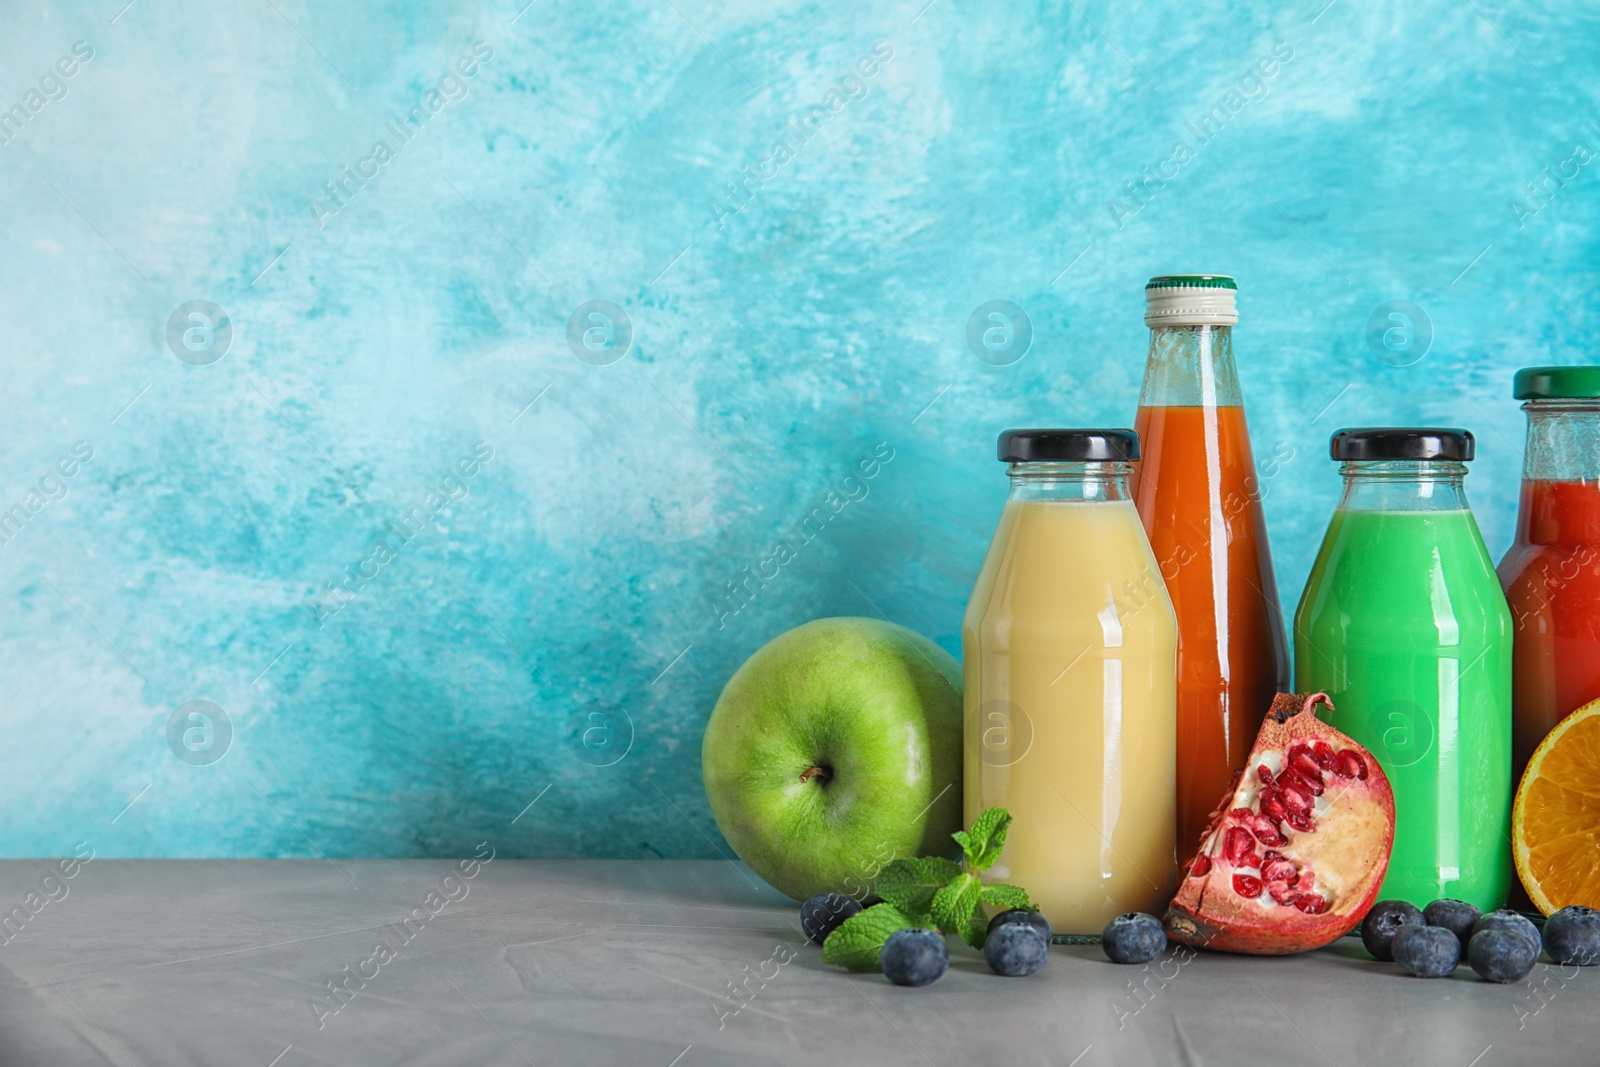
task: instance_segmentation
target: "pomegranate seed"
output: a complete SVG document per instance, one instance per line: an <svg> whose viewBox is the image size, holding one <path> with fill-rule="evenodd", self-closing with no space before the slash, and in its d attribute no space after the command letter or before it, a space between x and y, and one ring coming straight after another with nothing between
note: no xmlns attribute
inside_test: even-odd
<svg viewBox="0 0 1600 1067"><path fill-rule="evenodd" d="M1335 762L1335 752L1327 742L1319 740L1313 745L1313 754L1316 762L1324 771L1333 769Z"/></svg>
<svg viewBox="0 0 1600 1067"><path fill-rule="evenodd" d="M1360 780L1366 780L1368 773L1366 766L1360 755L1354 751L1348 749L1337 753L1334 770L1337 775L1343 778L1356 778Z"/></svg>
<svg viewBox="0 0 1600 1067"><path fill-rule="evenodd" d="M1301 832L1313 832L1313 825L1308 814L1290 810L1285 820L1291 827Z"/></svg>
<svg viewBox="0 0 1600 1067"><path fill-rule="evenodd" d="M1300 890L1309 890L1312 888L1315 876L1313 871L1308 868L1301 868L1298 873L1295 883Z"/></svg>
<svg viewBox="0 0 1600 1067"><path fill-rule="evenodd" d="M1321 784L1322 769L1318 762L1310 752L1303 752L1296 755L1290 764L1297 773L1309 783Z"/></svg>
<svg viewBox="0 0 1600 1067"><path fill-rule="evenodd" d="M1228 828L1224 837L1224 855L1228 862L1236 866L1256 866L1254 851L1254 840L1250 832L1242 827L1235 826Z"/></svg>
<svg viewBox="0 0 1600 1067"><path fill-rule="evenodd" d="M1253 899L1260 896L1263 890L1263 883L1257 878L1249 875L1236 873L1233 877L1232 884L1235 892L1244 897Z"/></svg>
<svg viewBox="0 0 1600 1067"><path fill-rule="evenodd" d="M1284 806L1290 814L1310 815L1313 804L1312 797L1308 790L1301 788L1304 784L1296 775L1286 773L1279 781L1280 795Z"/></svg>
<svg viewBox="0 0 1600 1067"><path fill-rule="evenodd" d="M1292 861L1273 851L1268 851L1263 857L1261 865L1261 876L1265 881L1291 883L1295 881L1297 873L1296 869Z"/></svg>
<svg viewBox="0 0 1600 1067"><path fill-rule="evenodd" d="M1321 914L1326 908L1327 901L1319 895L1311 893L1306 893L1293 901L1293 906L1305 913L1311 915Z"/></svg>
<svg viewBox="0 0 1600 1067"><path fill-rule="evenodd" d="M1212 865L1212 861L1210 857L1203 853L1199 853L1196 857L1190 869L1190 877L1201 877L1208 873L1211 869Z"/></svg>
<svg viewBox="0 0 1600 1067"><path fill-rule="evenodd" d="M1272 773L1266 765L1262 764L1257 767L1256 771L1258 778L1263 785L1271 785L1274 780Z"/></svg>
<svg viewBox="0 0 1600 1067"><path fill-rule="evenodd" d="M1326 789L1319 769L1317 774L1309 778L1304 776L1296 769L1293 784L1314 796L1321 796Z"/></svg>
<svg viewBox="0 0 1600 1067"><path fill-rule="evenodd" d="M1288 841L1280 831L1275 821L1268 816L1258 813L1253 813L1247 824L1257 839L1265 846L1273 847L1284 844Z"/></svg>
<svg viewBox="0 0 1600 1067"><path fill-rule="evenodd" d="M1244 807L1240 807L1231 810L1229 814L1236 820L1243 822L1247 822L1255 814L1250 808Z"/></svg>
<svg viewBox="0 0 1600 1067"><path fill-rule="evenodd" d="M1309 779L1296 772L1287 784L1302 791L1310 797L1321 796L1324 792L1327 784L1320 774L1316 777ZM1285 775L1280 775L1280 783L1284 782Z"/></svg>
<svg viewBox="0 0 1600 1067"><path fill-rule="evenodd" d="M1284 820L1287 814L1287 810L1276 788L1262 790L1259 796L1258 801L1261 812L1276 822Z"/></svg>
<svg viewBox="0 0 1600 1067"><path fill-rule="evenodd" d="M1288 749L1285 755L1285 761L1286 765L1291 764L1301 755L1310 756L1312 752L1311 746L1303 742L1297 742Z"/></svg>
<svg viewBox="0 0 1600 1067"><path fill-rule="evenodd" d="M1299 899L1301 895L1298 890L1290 887L1287 883L1280 881L1268 883L1267 890L1270 896L1279 904L1290 905Z"/></svg>

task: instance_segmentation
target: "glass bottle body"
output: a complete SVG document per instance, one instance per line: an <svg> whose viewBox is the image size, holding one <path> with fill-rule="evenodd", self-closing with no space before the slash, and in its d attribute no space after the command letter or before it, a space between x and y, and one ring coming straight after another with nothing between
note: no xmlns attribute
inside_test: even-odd
<svg viewBox="0 0 1600 1067"><path fill-rule="evenodd" d="M1513 698L1513 781L1518 780L1533 751L1560 719L1600 695L1600 400L1551 400L1527 402L1528 430L1519 514L1514 542L1497 569L1512 611L1514 633Z"/></svg>
<svg viewBox="0 0 1600 1067"><path fill-rule="evenodd" d="M1177 785L1180 858L1187 859L1198 846L1209 815L1244 762L1274 695L1288 688L1289 659L1262 507L1263 475L1256 470L1233 358L1231 326L1192 325L1154 327L1136 425L1144 450L1132 481L1134 498L1174 606L1179 630L1177 701ZM1273 470L1288 457L1276 454L1267 461Z"/></svg>
<svg viewBox="0 0 1600 1067"><path fill-rule="evenodd" d="M1345 462L1346 489L1323 542L1295 619L1296 690L1328 692L1336 709L1328 720L1379 758L1393 786L1397 813L1394 849L1381 895L1423 906L1438 898L1457 898L1487 910L1502 906L1510 884L1511 734L1511 615L1462 487L1465 465L1446 461Z"/></svg>
<svg viewBox="0 0 1600 1067"><path fill-rule="evenodd" d="M1126 485L1126 463L1015 463L1011 469L1011 490L963 620L966 728L964 799L967 822L987 806L1005 806L1014 817L1003 853L985 880L1022 885L1061 934L1097 934L1113 916L1129 911L1163 912L1176 882L1174 682L1176 632L1172 609Z"/></svg>

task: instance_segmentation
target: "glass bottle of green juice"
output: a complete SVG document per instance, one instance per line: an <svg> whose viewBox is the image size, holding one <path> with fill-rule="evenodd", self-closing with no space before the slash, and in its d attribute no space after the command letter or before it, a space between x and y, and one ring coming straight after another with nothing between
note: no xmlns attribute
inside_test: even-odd
<svg viewBox="0 0 1600 1067"><path fill-rule="evenodd" d="M1296 690L1326 691L1336 706L1328 721L1367 747L1380 760L1394 788L1397 822L1393 854L1380 896L1424 906L1437 898L1457 898L1489 911L1505 902L1510 879L1512 620L1493 565L1464 494L1463 480L1475 446L1470 432L1451 428L1370 428L1340 430L1331 437L1331 456L1342 463L1345 491L1327 532L1294 620Z"/></svg>

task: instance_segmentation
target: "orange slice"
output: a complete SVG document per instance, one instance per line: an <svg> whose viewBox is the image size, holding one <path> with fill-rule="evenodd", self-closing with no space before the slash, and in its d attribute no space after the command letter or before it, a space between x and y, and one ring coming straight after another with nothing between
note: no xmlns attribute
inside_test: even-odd
<svg viewBox="0 0 1600 1067"><path fill-rule="evenodd" d="M1566 906L1577 905L1600 908L1600 700L1595 700L1573 712L1554 727L1531 757L1515 797L1512 823L1514 860L1517 873L1532 902L1546 915Z"/></svg>

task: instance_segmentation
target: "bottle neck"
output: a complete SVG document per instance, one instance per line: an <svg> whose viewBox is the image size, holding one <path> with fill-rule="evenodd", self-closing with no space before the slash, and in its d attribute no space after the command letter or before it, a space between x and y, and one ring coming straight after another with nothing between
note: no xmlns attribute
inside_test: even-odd
<svg viewBox="0 0 1600 1067"><path fill-rule="evenodd" d="M1523 476L1525 480L1548 481L1600 481L1600 400L1584 399L1580 400L1533 400L1522 405L1528 419L1528 425Z"/></svg>
<svg viewBox="0 0 1600 1067"><path fill-rule="evenodd" d="M1522 494L1516 533L1517 543L1540 545L1600 545L1600 399L1565 399L1561 400L1532 400L1522 405L1528 419Z"/></svg>
<svg viewBox="0 0 1600 1067"><path fill-rule="evenodd" d="M1129 499L1127 480L1132 469L1131 464L1122 462L1030 462L1011 464L1008 470L1010 481L1009 501L1124 501Z"/></svg>
<svg viewBox="0 0 1600 1067"><path fill-rule="evenodd" d="M1175 406L1239 406L1242 402L1232 348L1232 326L1184 325L1152 327L1140 405L1144 407Z"/></svg>
<svg viewBox="0 0 1600 1067"><path fill-rule="evenodd" d="M1432 460L1427 461L1375 461L1345 462L1340 466L1346 485L1340 509L1352 511L1468 511L1463 481L1468 469L1463 462Z"/></svg>

